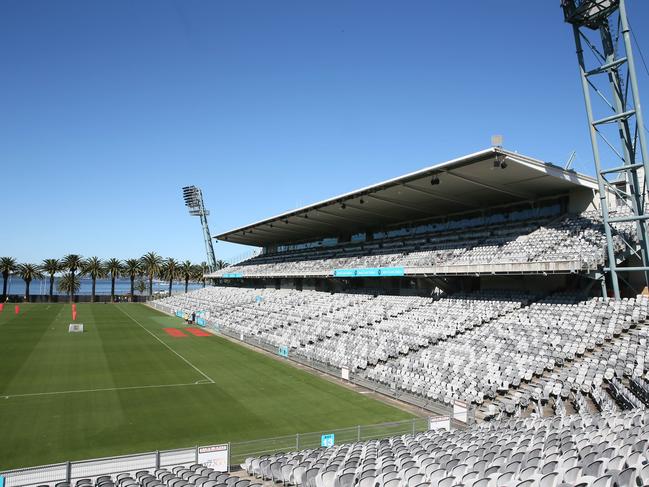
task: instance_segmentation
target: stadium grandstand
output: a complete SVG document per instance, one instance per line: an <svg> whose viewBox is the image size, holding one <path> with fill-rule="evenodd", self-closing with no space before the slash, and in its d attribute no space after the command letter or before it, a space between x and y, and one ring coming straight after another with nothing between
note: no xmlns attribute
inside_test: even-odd
<svg viewBox="0 0 649 487"><path fill-rule="evenodd" d="M315 487L542 486L574 485L619 486L649 485L647 414L649 386L646 366L649 306L646 287L630 273L623 278L625 298L610 299L605 270L605 239L596 184L593 178L500 148L491 148L223 233L218 239L261 247L261 253L210 275L217 285L156 301L154 307L183 317L195 312L203 325L214 331L436 413L457 419L458 405L467 409L468 429L445 423L424 433L338 445L333 447L250 456L241 465L251 482ZM618 222L613 235L619 269L635 265L637 240L632 223ZM627 215L627 206L612 193L606 195L611 214Z"/></svg>
<svg viewBox="0 0 649 487"><path fill-rule="evenodd" d="M240 279L247 286L275 277L277 286L324 290L367 287L424 289L432 283L444 291L509 284L518 288L522 275L527 275L526 286L530 286L534 276L544 276L536 285L546 290L564 288L574 281L601 281L605 250L605 241L596 194L597 184L593 178L500 148L486 150L430 167L229 231L216 237L223 241L263 247L261 254L209 276L233 282ZM614 237L620 260L632 255L634 236L630 224L619 223ZM509 280L491 279L496 275L520 276ZM628 206L621 203L616 212L624 214ZM613 199L609 204L615 212L617 202ZM547 274L554 274L555 278L545 279Z"/></svg>
<svg viewBox="0 0 649 487"><path fill-rule="evenodd" d="M115 341L95 342L87 364L104 361L126 378L156 379L156 384L122 384L118 387L19 393L0 397L15 402L35 396L75 397L64 403L67 409L82 394L95 422L126 404L149 405L141 416L125 417L129 428L111 446L160 429L170 434L165 438L175 442L195 422L200 433L234 424L245 434L233 441L219 437L220 444L153 451L0 472L0 487L271 487L276 485L308 487L649 487L649 239L645 198L649 181L648 164L624 0L561 0L566 21L573 25L596 168L595 177L496 146L232 229L217 236L218 240L256 248L247 258L203 275L212 285L172 295L174 274L169 270L169 296L142 304L85 307L89 328L101 322L101 334ZM41 361L56 376L57 361L38 353L48 320L33 330L16 304L14 314L0 317L14 329L32 333L39 348L18 365L22 369ZM597 144L597 126L613 123L622 142L622 166L602 169ZM594 119L588 90L604 97L589 77L606 72L614 93L613 115ZM586 72L582 49L580 28L599 30L604 52L599 66ZM215 264L202 196L197 186L183 187L190 214L201 217L210 264ZM351 417L344 418L334 435L332 423L350 410L390 415L384 423L350 426ZM331 408L319 411L316 424L327 429L305 433L294 431L302 416L326 403ZM617 69L627 62L632 67L627 81L636 103L631 110L623 96ZM258 439L249 436L274 422L295 434ZM81 437L90 445L108 442L107 427ZM611 36L610 14L619 8L618 37ZM160 404L173 405L172 415L153 415ZM617 57L619 36L626 44L626 57ZM84 420L71 414L64 427ZM117 393L111 402L93 394ZM6 427L24 414L18 407ZM605 174L617 175L613 183L605 182ZM153 427L138 431L138 421Z"/></svg>
<svg viewBox="0 0 649 487"><path fill-rule="evenodd" d="M261 254L209 275L219 285L158 301L156 307L170 313L199 313L205 324L228 336L245 341L436 412L448 411L458 400L471 406L477 420L512 416L547 415L566 410L609 411L649 405L644 365L649 300L629 275L623 300L608 299L605 275L605 240L594 179L520 154L494 147L222 233L217 239L262 247ZM620 270L632 261L636 238L631 224L618 222L614 236ZM611 209L625 215L626 206L609 195Z"/></svg>

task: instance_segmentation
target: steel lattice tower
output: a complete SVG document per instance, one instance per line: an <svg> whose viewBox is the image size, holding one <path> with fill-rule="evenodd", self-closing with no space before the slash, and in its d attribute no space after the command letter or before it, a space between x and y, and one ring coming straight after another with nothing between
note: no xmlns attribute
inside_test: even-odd
<svg viewBox="0 0 649 487"><path fill-rule="evenodd" d="M562 0L565 21L572 24L593 154L599 189L600 204L606 239L607 264L604 271L609 274L615 298L620 298L619 271L644 273L645 282L649 282L649 245L647 227L646 198L649 180L647 143L634 60L630 29L626 8L625 0ZM641 266L620 268L616 259L616 251L638 256ZM638 242L626 240L614 225L632 221L636 228ZM614 198L613 204L620 204L628 206L627 216L611 215L611 202L609 197ZM618 243L616 250L614 236Z"/></svg>
<svg viewBox="0 0 649 487"><path fill-rule="evenodd" d="M210 211L205 208L201 189L198 188L192 185L193 186L187 186L182 188L185 204L189 209L190 216L199 216L201 221L207 256L207 259L210 272L216 271L216 260L211 236L208 225L207 217Z"/></svg>

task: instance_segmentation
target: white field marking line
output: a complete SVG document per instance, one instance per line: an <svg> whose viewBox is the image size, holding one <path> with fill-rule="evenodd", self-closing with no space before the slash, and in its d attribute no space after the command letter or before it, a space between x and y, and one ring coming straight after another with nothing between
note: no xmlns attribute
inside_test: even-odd
<svg viewBox="0 0 649 487"><path fill-rule="evenodd" d="M112 388L85 389L81 390L55 391L51 392L29 393L5 395L0 395L0 398L9 399L14 398L38 396L58 395L82 393L103 392L108 392L128 390L133 390L157 388L162 388L185 387L189 386L210 384L213 382L207 382L204 380L199 380L193 383L177 384L147 385L141 386L132 386Z"/></svg>
<svg viewBox="0 0 649 487"><path fill-rule="evenodd" d="M174 350L157 336L145 327L137 320L125 311L118 305L117 307L128 317L137 324L144 330L157 340L169 350L180 358L186 363L208 380L208 381L213 384L216 382L197 367L184 357Z"/></svg>

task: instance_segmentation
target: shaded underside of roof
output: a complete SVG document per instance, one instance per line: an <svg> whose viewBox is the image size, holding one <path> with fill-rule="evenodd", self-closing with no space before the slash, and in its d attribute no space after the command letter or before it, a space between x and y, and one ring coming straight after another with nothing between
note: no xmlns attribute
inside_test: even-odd
<svg viewBox="0 0 649 487"><path fill-rule="evenodd" d="M593 178L560 168L554 165L499 148L491 148L433 166L263 220L217 235L217 240L256 246L265 246L306 241L391 227L399 224L503 205L534 201L567 193L575 189L595 190L598 186ZM435 179L439 184L430 184Z"/></svg>

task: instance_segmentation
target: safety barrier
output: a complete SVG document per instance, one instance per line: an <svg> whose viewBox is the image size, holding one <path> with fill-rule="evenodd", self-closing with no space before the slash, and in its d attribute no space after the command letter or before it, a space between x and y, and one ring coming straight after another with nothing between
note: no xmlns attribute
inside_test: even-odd
<svg viewBox="0 0 649 487"><path fill-rule="evenodd" d="M150 470L180 465L188 466L199 462L199 447L158 451L77 461L63 462L49 465L17 469L0 472L0 477L4 478L4 487L25 487L63 482L73 485L75 481L84 478L94 478L104 475L116 475L120 473L134 473L141 470ZM339 428L267 438L228 443L228 462L229 470L237 470L247 457L266 455L284 451L318 448L322 446L325 435L336 444L364 441L427 431L430 426L430 418L419 417L401 421Z"/></svg>

